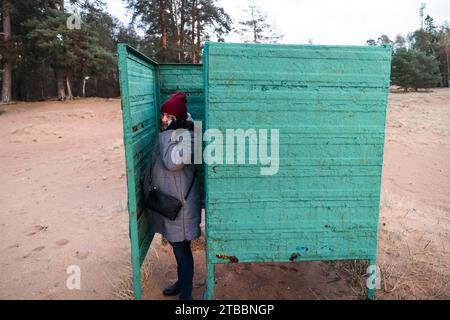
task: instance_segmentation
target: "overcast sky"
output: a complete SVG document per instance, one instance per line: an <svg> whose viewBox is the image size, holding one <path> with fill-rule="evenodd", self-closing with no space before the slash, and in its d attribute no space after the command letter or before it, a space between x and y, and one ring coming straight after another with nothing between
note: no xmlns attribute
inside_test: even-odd
<svg viewBox="0 0 450 320"><path fill-rule="evenodd" d="M255 0L261 9L268 14L268 22L276 25L278 31L285 35L281 43L302 44L307 43L310 38L314 44L362 45L370 38L376 39L384 33L392 39L398 34L405 36L410 32L420 27L419 7L422 2L426 2L425 17L427 13L433 17L437 25L441 25L445 21L450 22L450 0L341 0ZM233 20L237 21L243 18L243 10L246 4L245 0L217 0ZM121 0L105 0L108 5L109 12L126 23L130 20ZM229 42L242 42L237 34L231 34L224 39Z"/></svg>

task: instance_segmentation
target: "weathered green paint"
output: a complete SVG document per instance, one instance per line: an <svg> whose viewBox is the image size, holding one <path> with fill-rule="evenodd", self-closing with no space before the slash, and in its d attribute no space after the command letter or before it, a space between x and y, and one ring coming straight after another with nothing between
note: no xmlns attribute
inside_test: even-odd
<svg viewBox="0 0 450 320"><path fill-rule="evenodd" d="M195 121L201 121L204 126L205 107L204 94L203 65L181 64L161 64L157 66L158 78L159 101L162 103L173 93L177 91L184 91L187 95L187 101L188 111L192 116ZM204 170L203 166L197 166L197 176L200 181L204 182ZM201 192L204 193L203 183L201 183Z"/></svg>
<svg viewBox="0 0 450 320"><path fill-rule="evenodd" d="M204 121L204 92L203 69L202 65L176 64L162 64L158 66L159 100L161 103L164 101L173 93L180 90L185 92L188 97L188 110L196 121Z"/></svg>
<svg viewBox="0 0 450 320"><path fill-rule="evenodd" d="M205 298L211 299L214 295L214 264L233 262L304 261L313 260L364 259L376 264L379 205L386 111L390 72L391 47L270 45L207 43L204 50L206 128L227 129L280 129L280 164L278 173L273 176L260 176L259 165L207 165L205 170L206 204L206 227L207 287ZM369 290L369 298L374 298L374 290Z"/></svg>
<svg viewBox="0 0 450 320"><path fill-rule="evenodd" d="M129 229L131 245L131 261L133 273L133 285L136 300L141 298L141 276L140 267L145 257L154 234L151 229L151 224L147 222L145 217L142 213L142 196L140 189L139 177L145 164L145 160L149 151L149 142L156 133L155 116L156 97L155 74L155 63L128 46L120 44L118 48L119 73L122 103L123 131L127 180L129 223Z"/></svg>
<svg viewBox="0 0 450 320"><path fill-rule="evenodd" d="M201 65L179 65L173 64L169 65L159 64L130 47L124 44L118 44L119 73L122 104L123 131L127 180L129 223L129 229L131 245L131 259L133 274L133 286L136 299L141 299L141 266L146 256L154 235L152 228L152 222L148 221L142 210L142 194L139 180L146 165L151 149L151 143L158 130L159 120L159 106L170 94L177 90L182 90L187 93L189 108L196 120L203 120L204 114L203 79L203 70Z"/></svg>

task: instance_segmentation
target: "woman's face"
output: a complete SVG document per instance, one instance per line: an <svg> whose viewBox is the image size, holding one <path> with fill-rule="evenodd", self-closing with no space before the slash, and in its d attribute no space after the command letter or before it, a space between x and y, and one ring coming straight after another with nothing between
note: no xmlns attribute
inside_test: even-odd
<svg viewBox="0 0 450 320"><path fill-rule="evenodd" d="M167 128L175 118L171 115L166 113L162 113L161 116L161 126L163 130Z"/></svg>

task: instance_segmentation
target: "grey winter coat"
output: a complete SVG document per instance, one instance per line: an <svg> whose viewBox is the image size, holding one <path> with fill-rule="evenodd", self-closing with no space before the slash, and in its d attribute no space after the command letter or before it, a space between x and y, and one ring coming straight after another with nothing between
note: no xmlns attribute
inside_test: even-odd
<svg viewBox="0 0 450 320"><path fill-rule="evenodd" d="M201 207L200 184L197 176L187 199L184 199L188 190L194 175L193 152L194 152L193 139L193 131L188 131L191 137L190 141L184 141L179 135L175 135L175 130L167 130L158 134L154 142L152 152L149 161L151 161L151 177L152 181L151 186L155 186L165 193L174 197L182 201L183 205L178 214L176 219L172 221L158 213L147 209L146 213L156 233L162 234L165 238L171 242L189 241L194 239L200 237L201 233L200 225L201 221ZM191 164L184 164L188 162L179 151L187 143L191 144ZM186 137L186 131L184 137Z"/></svg>

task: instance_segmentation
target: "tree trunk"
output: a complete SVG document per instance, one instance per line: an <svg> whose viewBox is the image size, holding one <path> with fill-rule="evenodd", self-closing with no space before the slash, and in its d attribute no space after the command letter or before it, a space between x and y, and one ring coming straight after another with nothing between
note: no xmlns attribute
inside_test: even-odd
<svg viewBox="0 0 450 320"><path fill-rule="evenodd" d="M10 102L12 98L12 67L11 62L7 57L3 57L4 61L3 66L2 87L2 91L1 102ZM4 40L5 42L9 41L11 34L11 18L10 14L11 10L11 0L3 0L3 26Z"/></svg>
<svg viewBox="0 0 450 320"><path fill-rule="evenodd" d="M57 96L59 101L65 101L66 99L65 87L64 80L63 70L58 68L59 69L55 69L55 75L57 86Z"/></svg>
<svg viewBox="0 0 450 320"><path fill-rule="evenodd" d="M254 6L252 6L251 9L251 14L253 34L253 41L254 43L258 43L258 37L257 24L257 19L255 10L256 10Z"/></svg>
<svg viewBox="0 0 450 320"><path fill-rule="evenodd" d="M55 67L54 69L55 71L55 75L57 87L57 97L59 101L65 101L67 98L65 88L64 69L59 67ZM58 0L57 3L59 11L64 12L64 0Z"/></svg>
<svg viewBox="0 0 450 320"><path fill-rule="evenodd" d="M73 96L72 92L71 83L70 77L66 75L65 79L67 90L67 99L69 100L73 100Z"/></svg>
<svg viewBox="0 0 450 320"><path fill-rule="evenodd" d="M175 3L171 0L166 0L170 2L169 3L168 7L169 11L170 25L173 38L173 42L174 42L176 47L175 50L175 55L170 55L171 62L173 62L172 60L177 58L179 57L178 53L180 52L178 51L179 45L179 31L177 21L177 12L176 3Z"/></svg>
<svg viewBox="0 0 450 320"><path fill-rule="evenodd" d="M197 51L197 59L199 59L201 55L201 25L200 21L197 20L197 32L196 30L197 36L197 43L195 48Z"/></svg>
<svg viewBox="0 0 450 320"><path fill-rule="evenodd" d="M12 97L12 72L11 63L7 61L3 63L3 70L4 70L3 74L2 91L2 102L7 103L11 101Z"/></svg>
<svg viewBox="0 0 450 320"><path fill-rule="evenodd" d="M178 18L179 14L177 5L178 1L174 2L170 1L171 3L171 9L173 5L173 10L171 13L173 30L175 30L176 48L176 58L178 63L182 62L181 61L181 54L180 45L181 41L180 36L180 27L178 24Z"/></svg>
<svg viewBox="0 0 450 320"><path fill-rule="evenodd" d="M192 63L194 64L196 63L196 59L195 40L195 25L197 21L197 0L193 0L192 5L192 22L191 41L191 55Z"/></svg>
<svg viewBox="0 0 450 320"><path fill-rule="evenodd" d="M86 85L86 78L83 78L82 83L82 96L84 99L85 95L86 89L85 91Z"/></svg>
<svg viewBox="0 0 450 320"><path fill-rule="evenodd" d="M160 25L161 33L162 36L161 39L162 50L161 55L161 62L166 62L167 56L167 33L165 17L165 1L163 0L160 0L159 3Z"/></svg>
<svg viewBox="0 0 450 320"><path fill-rule="evenodd" d="M450 68L449 59L449 55L447 51L447 47L446 49L446 53L447 69L447 80L446 78L447 83L447 87L450 87Z"/></svg>
<svg viewBox="0 0 450 320"><path fill-rule="evenodd" d="M180 15L181 16L180 21L180 26L179 45L179 60L181 63L185 62L184 45L184 34L185 20L186 4L186 0L182 0L181 2Z"/></svg>
<svg viewBox="0 0 450 320"><path fill-rule="evenodd" d="M199 20L198 8L196 8L197 13L196 11L197 28L196 32L197 36L197 43L195 47L196 51L196 62L194 63L198 63L201 56L201 37L202 25L200 19Z"/></svg>

